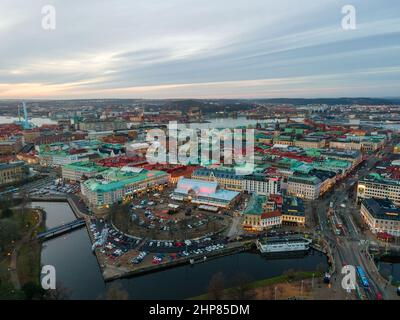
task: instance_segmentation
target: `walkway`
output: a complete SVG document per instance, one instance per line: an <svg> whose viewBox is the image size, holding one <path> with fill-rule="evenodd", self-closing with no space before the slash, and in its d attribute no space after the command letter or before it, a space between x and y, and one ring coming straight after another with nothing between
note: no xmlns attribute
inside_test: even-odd
<svg viewBox="0 0 400 320"><path fill-rule="evenodd" d="M29 231L23 238L16 242L15 246L12 252L10 259L10 279L14 287L15 288L19 290L21 286L19 279L17 265L18 257L18 253L22 245L31 240L31 238L33 231L37 229L42 224L43 220L43 216L41 211L37 211L39 212L39 219L37 224L31 229Z"/></svg>

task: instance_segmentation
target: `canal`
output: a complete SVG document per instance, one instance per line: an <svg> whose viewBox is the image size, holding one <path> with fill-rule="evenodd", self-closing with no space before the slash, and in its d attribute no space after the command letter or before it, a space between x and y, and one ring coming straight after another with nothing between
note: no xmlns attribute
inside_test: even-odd
<svg viewBox="0 0 400 320"><path fill-rule="evenodd" d="M395 259L386 259L378 261L376 261L379 271L382 276L388 280L392 280L392 284L399 285L400 287L400 262L398 257Z"/></svg>
<svg viewBox="0 0 400 320"><path fill-rule="evenodd" d="M212 260L192 266L185 265L170 269L141 276L113 281L121 284L122 288L128 292L131 299L183 299L205 293L211 278L215 273L220 272L224 274L227 285L234 282L235 277L241 274L252 280L257 280L277 276L290 269L309 271L315 270L319 266L327 267L327 260L325 256L316 251L312 251L307 255L303 257L268 260L255 253L241 253ZM107 287L112 283L104 283L96 258L91 251L91 244L86 228L84 228L51 240L44 243L41 256L42 265L53 265L56 269L56 276L58 284L68 291L69 299L96 299L105 295ZM42 207L47 213L46 223L47 227L53 227L62 223L70 222L75 219L73 212L67 203L35 202L32 205Z"/></svg>

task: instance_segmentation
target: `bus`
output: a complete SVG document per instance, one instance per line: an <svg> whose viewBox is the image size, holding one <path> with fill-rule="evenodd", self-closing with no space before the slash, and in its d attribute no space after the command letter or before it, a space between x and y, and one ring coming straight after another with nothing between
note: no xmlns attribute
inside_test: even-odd
<svg viewBox="0 0 400 320"><path fill-rule="evenodd" d="M369 287L369 283L365 273L362 267L361 266L357 266L356 268L357 274L363 287L367 288Z"/></svg>

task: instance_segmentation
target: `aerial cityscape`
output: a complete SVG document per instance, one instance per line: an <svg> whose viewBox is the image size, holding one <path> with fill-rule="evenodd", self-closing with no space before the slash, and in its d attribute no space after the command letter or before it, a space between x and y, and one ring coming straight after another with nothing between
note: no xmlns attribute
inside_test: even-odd
<svg viewBox="0 0 400 320"><path fill-rule="evenodd" d="M400 37L399 3L387 0L387 7L377 3L331 1L325 5L309 1L255 1L250 7L243 1L160 1L117 1L115 5L92 1L80 4L34 1L18 12L18 1L4 1L0 5L5 20L0 22L0 272L0 300L337 300L400 300L400 66L398 41ZM180 317L183 310L157 308L148 314L173 314ZM242 306L229 305L228 313L250 313Z"/></svg>

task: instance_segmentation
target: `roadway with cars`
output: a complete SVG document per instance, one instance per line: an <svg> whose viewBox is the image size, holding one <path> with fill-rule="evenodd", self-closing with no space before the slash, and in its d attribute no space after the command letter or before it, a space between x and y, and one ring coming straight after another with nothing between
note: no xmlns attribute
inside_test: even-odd
<svg viewBox="0 0 400 320"><path fill-rule="evenodd" d="M316 208L319 221L319 234L330 244L335 260L336 274L332 276L332 289L334 290L336 298L348 298L349 294L343 289L341 283L342 279L341 270L344 265L362 266L369 280L369 288L362 288L367 299L376 299L378 293L380 293L384 299L392 299L396 297L395 292L388 292L382 278L377 272L373 262L366 255L364 246L361 243L366 239L366 235L359 230L354 221L354 216L359 214L359 208L356 202L356 196L352 199L348 196L353 192L356 187L358 179L366 176L378 161L373 154L351 174L335 186L333 191L331 191L313 204ZM328 212L328 207L332 201L334 205L334 209L342 220L343 224L343 233L340 235L335 234L332 229L329 221Z"/></svg>

